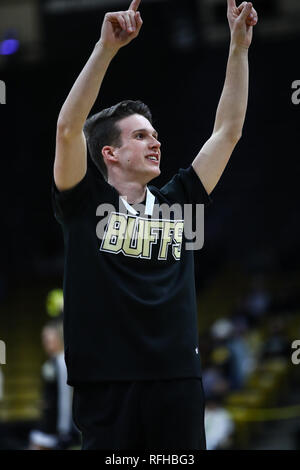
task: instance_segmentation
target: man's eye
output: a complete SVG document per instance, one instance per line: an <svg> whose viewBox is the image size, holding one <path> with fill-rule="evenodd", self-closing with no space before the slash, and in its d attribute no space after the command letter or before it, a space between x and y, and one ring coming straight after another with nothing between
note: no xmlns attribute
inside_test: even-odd
<svg viewBox="0 0 300 470"><path fill-rule="evenodd" d="M140 133L139 134L138 133L136 137L139 138L143 138L144 136L144 134Z"/></svg>

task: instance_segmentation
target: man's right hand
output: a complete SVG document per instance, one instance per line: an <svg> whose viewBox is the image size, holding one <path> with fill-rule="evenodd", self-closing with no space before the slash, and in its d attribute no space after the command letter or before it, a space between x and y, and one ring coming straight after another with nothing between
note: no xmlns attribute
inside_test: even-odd
<svg viewBox="0 0 300 470"><path fill-rule="evenodd" d="M138 36L143 22L140 14L137 10L141 0L133 0L130 5L128 11L123 11L108 13L105 16L102 26L101 35L99 43L105 48L110 50L113 52L117 52L122 47L126 45Z"/></svg>

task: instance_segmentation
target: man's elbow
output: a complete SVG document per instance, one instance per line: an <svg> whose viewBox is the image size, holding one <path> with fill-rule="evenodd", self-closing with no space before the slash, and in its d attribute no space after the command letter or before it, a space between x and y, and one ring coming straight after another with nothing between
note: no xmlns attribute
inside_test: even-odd
<svg viewBox="0 0 300 470"><path fill-rule="evenodd" d="M240 129L227 129L229 130L225 130L223 136L224 134L224 139L229 142L233 145L235 146L239 141L242 137L242 130Z"/></svg>
<svg viewBox="0 0 300 470"><path fill-rule="evenodd" d="M224 140L234 145L238 143L242 136L243 127L242 127L240 122L238 121L239 122L232 121L234 122L227 122L223 123L216 128L215 126L214 131L214 133L218 135Z"/></svg>
<svg viewBox="0 0 300 470"><path fill-rule="evenodd" d="M70 133L70 127L67 122L63 119L59 117L57 123L56 129L58 138L67 138Z"/></svg>
<svg viewBox="0 0 300 470"><path fill-rule="evenodd" d="M82 131L82 126L77 126L73 123L67 122L69 121L59 115L57 122L56 130L57 128L57 136L58 138L69 139L81 133Z"/></svg>
<svg viewBox="0 0 300 470"><path fill-rule="evenodd" d="M223 126L217 127L214 128L213 133L217 138L223 140L221 141L229 143L233 145L236 145L241 138L242 136L242 129L240 126L224 125Z"/></svg>

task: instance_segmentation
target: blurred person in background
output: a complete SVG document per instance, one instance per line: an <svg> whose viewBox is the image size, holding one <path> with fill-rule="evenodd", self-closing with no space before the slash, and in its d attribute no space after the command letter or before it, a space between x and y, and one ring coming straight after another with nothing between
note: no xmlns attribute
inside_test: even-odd
<svg viewBox="0 0 300 470"><path fill-rule="evenodd" d="M29 449L34 450L45 450L64 449L76 442L76 434L72 421L72 388L67 383L67 372L64 358L63 335L63 327L61 319L54 319L46 324L42 331L42 345L49 359L42 365L42 382L43 386L42 407L42 413L40 421L36 429L31 431L29 437Z"/></svg>
<svg viewBox="0 0 300 470"><path fill-rule="evenodd" d="M255 367L255 358L244 336L245 328L240 325L235 325L234 322L227 318L223 318L216 321L211 328L211 335L215 342L215 348L213 352L214 357L221 356L226 377L229 382L231 390L237 390L244 386L246 380Z"/></svg>
<svg viewBox="0 0 300 470"><path fill-rule="evenodd" d="M275 315L268 318L267 327L267 336L261 351L261 359L267 359L282 358L287 360L290 358L291 350L291 343L286 331L287 326L289 321L288 315L281 317Z"/></svg>
<svg viewBox="0 0 300 470"><path fill-rule="evenodd" d="M225 408L222 403L223 399L222 393L216 393L206 396L205 419L205 428L206 434L207 450L228 450L232 448L234 431L235 429L234 422L230 414Z"/></svg>
<svg viewBox="0 0 300 470"><path fill-rule="evenodd" d="M272 305L272 298L271 294L266 286L266 281L263 273L254 275L249 290L249 291L244 300L244 308L247 313L250 324L257 327L261 325L262 321L267 314Z"/></svg>
<svg viewBox="0 0 300 470"><path fill-rule="evenodd" d="M101 36L61 109L58 119L54 170L53 200L56 219L61 223L64 234L66 259L65 264L64 297L65 356L68 369L68 383L74 386L74 421L82 433L82 449L174 448L205 449L204 404L199 353L193 253L175 232L171 236L167 224L175 221L159 219L164 228L154 235L154 220L149 219L155 206L179 204L182 208L187 204L195 208L199 204L209 203L209 196L219 180L230 157L242 134L248 98L248 49L251 43L253 26L257 23L257 15L251 3L244 2L239 6L232 0L227 1L231 41L225 83L217 111L212 135L187 169L182 169L161 189L146 185L160 174L161 147L149 108L139 101L126 100L87 118L95 102L108 67L119 50L138 36L142 26L138 0L133 0L128 10L106 14L102 25ZM113 208L105 230L98 237L98 211L104 204ZM152 56L143 58L149 63L149 72L156 72L155 50ZM150 229L151 244L140 227L147 222ZM137 80L145 80L140 74L137 57L134 72ZM87 147L96 168L88 166ZM163 255L158 245L169 238ZM126 223L125 236L120 235L120 222Z"/></svg>

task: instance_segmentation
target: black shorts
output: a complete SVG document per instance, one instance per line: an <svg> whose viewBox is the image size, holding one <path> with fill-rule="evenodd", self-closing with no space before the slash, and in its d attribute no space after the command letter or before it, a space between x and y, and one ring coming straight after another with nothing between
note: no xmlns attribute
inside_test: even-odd
<svg viewBox="0 0 300 470"><path fill-rule="evenodd" d="M74 387L73 406L73 418L75 423L82 435L82 450L98 449L121 450L133 449L152 450L156 449L165 450L185 449L194 450L205 450L206 446L204 426L204 395L201 379L178 379L174 380L96 383L98 384L86 384Z"/></svg>

